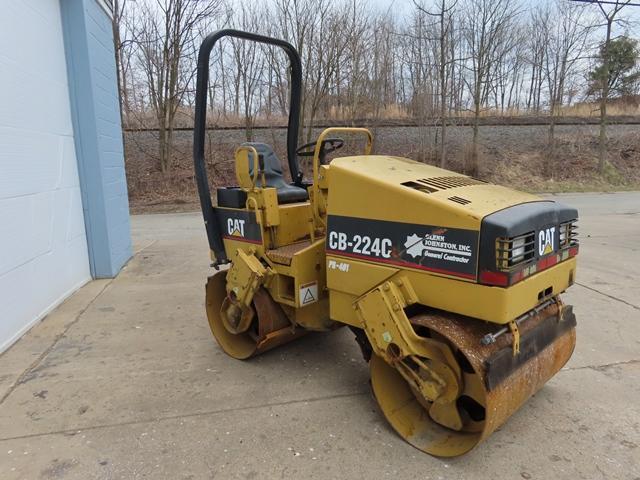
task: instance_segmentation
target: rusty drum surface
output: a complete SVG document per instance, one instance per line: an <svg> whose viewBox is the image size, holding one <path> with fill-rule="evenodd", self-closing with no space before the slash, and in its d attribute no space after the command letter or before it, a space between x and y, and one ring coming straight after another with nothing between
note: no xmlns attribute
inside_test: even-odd
<svg viewBox="0 0 640 480"><path fill-rule="evenodd" d="M561 304L553 304L520 324L521 340L521 353L513 357L511 333L503 335L492 344L483 345L481 340L495 325L443 312L420 314L410 319L418 331L428 329L430 337L446 342L459 358L465 384L457 404L460 410L468 409L464 416L469 419L460 431L451 430L436 423L429 414L429 403L416 392L395 369L374 355L370 363L373 392L385 416L399 435L417 448L433 455L447 457L462 455L470 450L498 428L552 377L556 374L569 359L575 346L575 318L570 308L562 310ZM487 371L493 368L497 373L493 379L488 378ZM505 373L504 368L513 368Z"/></svg>

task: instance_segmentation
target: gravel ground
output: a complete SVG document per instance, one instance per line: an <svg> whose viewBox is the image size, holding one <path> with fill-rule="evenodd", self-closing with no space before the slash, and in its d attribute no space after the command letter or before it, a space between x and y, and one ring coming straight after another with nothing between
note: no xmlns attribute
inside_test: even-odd
<svg viewBox="0 0 640 480"><path fill-rule="evenodd" d="M563 299L574 306L578 324L576 349L568 364L496 432L469 454L453 459L432 458L408 445L388 425L371 394L368 368L349 328L310 335L244 362L225 356L210 334L204 307L204 280L211 272L202 217L198 214L142 215L131 218L135 255L117 278L92 281L52 312L0 358L0 480L268 479L467 480L640 480L640 273L640 192L639 193L559 195L557 199L580 210L580 250L576 282Z"/></svg>

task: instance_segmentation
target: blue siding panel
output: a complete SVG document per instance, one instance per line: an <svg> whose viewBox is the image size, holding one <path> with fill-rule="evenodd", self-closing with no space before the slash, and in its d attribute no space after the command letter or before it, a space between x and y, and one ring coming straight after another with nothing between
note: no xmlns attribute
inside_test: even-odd
<svg viewBox="0 0 640 480"><path fill-rule="evenodd" d="M127 191L117 85L117 81L111 22L108 16L95 0L61 0L65 44L76 148L92 276L96 278L114 277L131 256L132 252Z"/></svg>

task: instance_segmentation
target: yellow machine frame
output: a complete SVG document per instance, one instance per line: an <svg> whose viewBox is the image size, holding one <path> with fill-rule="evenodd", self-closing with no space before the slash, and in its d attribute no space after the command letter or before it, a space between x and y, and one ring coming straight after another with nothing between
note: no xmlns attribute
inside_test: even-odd
<svg viewBox="0 0 640 480"><path fill-rule="evenodd" d="M288 42L228 29L207 36L199 54L194 141L196 176L215 274L207 280L207 317L217 342L230 355L243 360L312 331L329 331L347 325L353 329L365 359L369 362L375 398L392 427L413 446L437 456L463 455L497 428L568 361L575 344L575 315L558 297L575 281L577 244L572 240L573 218L559 225L542 225L513 238L495 232L513 232L505 226L512 217L542 219L550 210L538 206L543 199L397 156L372 155L373 135L365 128L334 127L323 130L312 149L312 183L305 184L298 170L297 155L308 155L295 148L300 117L301 65L299 55ZM228 35L284 48L291 62L291 103L286 149L293 185L269 184L264 159L253 145L243 145L235 151L236 188L240 201L212 207L203 153L209 54L217 40ZM361 136L365 139L363 154L326 160L326 153L342 145L343 141L331 135ZM307 186L308 201L279 202L278 189ZM538 241L541 254L529 257L525 268L513 284L511 259L528 256ZM402 232L394 243L386 236L371 238L365 229L374 228L379 232ZM485 274L504 283L481 282L480 262L493 261ZM350 222L359 225L352 237L332 229L332 221L350 230ZM440 268L421 260L431 254L431 258L445 258L450 268ZM564 247L555 250L556 228L564 228ZM493 228L489 244L482 246L481 230ZM489 215L502 215L488 227L484 223ZM339 140L339 146L325 151L326 142ZM364 249L378 250L376 255L364 254Z"/></svg>

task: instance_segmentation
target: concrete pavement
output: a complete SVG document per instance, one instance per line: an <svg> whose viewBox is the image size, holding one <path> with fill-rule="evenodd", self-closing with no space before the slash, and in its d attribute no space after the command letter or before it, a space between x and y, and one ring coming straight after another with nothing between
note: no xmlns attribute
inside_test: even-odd
<svg viewBox="0 0 640 480"><path fill-rule="evenodd" d="M0 357L0 479L114 479L287 478L536 479L640 479L640 263L640 193L561 195L555 199L579 207L581 244L577 283L564 298L575 306L579 325L576 352L567 366L484 444L462 458L439 461L408 446L387 426L370 394L367 368L348 329L310 336L246 362L234 361L222 353L210 335L204 311L204 283L209 269L204 230L199 214L149 215L132 217L136 254L116 280L93 282L84 287Z"/></svg>

